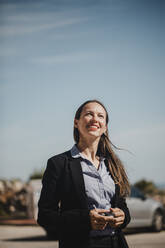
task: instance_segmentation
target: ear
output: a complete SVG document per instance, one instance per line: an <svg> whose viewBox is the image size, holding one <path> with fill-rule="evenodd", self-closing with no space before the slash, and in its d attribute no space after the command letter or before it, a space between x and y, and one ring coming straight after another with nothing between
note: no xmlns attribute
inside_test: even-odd
<svg viewBox="0 0 165 248"><path fill-rule="evenodd" d="M78 120L76 119L74 119L74 127L77 128L77 124Z"/></svg>

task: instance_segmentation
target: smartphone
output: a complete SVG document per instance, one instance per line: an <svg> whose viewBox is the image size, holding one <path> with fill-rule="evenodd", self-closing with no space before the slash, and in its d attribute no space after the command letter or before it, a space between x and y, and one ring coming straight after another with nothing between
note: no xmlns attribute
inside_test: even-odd
<svg viewBox="0 0 165 248"><path fill-rule="evenodd" d="M111 212L105 212L103 213L99 213L100 215L105 216L113 216L115 215Z"/></svg>

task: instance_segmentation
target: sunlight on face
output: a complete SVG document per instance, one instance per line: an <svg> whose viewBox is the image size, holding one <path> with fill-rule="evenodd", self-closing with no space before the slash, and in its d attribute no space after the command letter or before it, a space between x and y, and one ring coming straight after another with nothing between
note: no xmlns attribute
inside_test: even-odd
<svg viewBox="0 0 165 248"><path fill-rule="evenodd" d="M103 133L105 132L107 127L106 122L106 112L104 108L99 104L95 102L93 102L85 105L80 116L80 118L79 120L75 120L75 127L78 128L80 136L85 138L90 137L92 136L96 138L100 138Z"/></svg>

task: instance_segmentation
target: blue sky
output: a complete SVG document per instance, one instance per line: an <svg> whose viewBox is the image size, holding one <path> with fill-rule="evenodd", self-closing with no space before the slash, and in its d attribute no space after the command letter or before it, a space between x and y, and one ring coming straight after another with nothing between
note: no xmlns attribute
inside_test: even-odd
<svg viewBox="0 0 165 248"><path fill-rule="evenodd" d="M164 150L165 144L165 88L164 77L165 51L164 47L165 41L164 27L165 23L165 2L160 0L94 0L84 0L20 1L0 1L0 88L1 114L0 131L1 135L0 146L0 155L1 159L0 172L0 178L20 178L25 181L33 171L46 166L46 162L49 157L71 148L74 143L73 138L73 121L75 112L81 103L88 99L96 98L102 101L107 108L110 116L109 131L112 142L116 145L132 151L133 155L125 151L117 152L123 161L132 184L143 177L157 183L165 181L165 154Z"/></svg>

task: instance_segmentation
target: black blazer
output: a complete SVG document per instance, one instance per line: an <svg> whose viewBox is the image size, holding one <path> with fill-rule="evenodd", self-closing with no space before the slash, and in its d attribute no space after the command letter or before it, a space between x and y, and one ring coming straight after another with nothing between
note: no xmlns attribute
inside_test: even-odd
<svg viewBox="0 0 165 248"><path fill-rule="evenodd" d="M87 202L87 196L85 192L85 186L80 162L82 158L72 158L70 151L57 155L49 159L47 165L42 181L43 185L38 205L39 209L37 223L50 232L56 233L60 242L60 248L77 247L86 247L89 239L89 233L91 228L88 205ZM124 248L128 247L125 239L121 229L125 227L129 223L130 219L130 215L124 198L120 197L119 192L119 188L116 183L115 194L111 202L112 207L117 207L123 210L125 214L125 219L123 224L116 230L118 235L121 246L119 246Z"/></svg>

